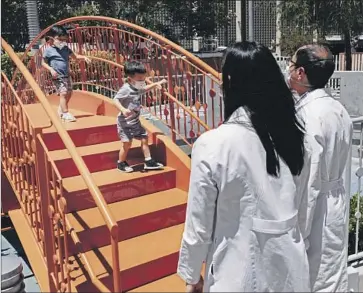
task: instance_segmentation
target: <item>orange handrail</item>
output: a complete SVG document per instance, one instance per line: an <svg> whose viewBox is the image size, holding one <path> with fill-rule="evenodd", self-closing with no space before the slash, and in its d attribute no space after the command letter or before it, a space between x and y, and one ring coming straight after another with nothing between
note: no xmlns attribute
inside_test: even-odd
<svg viewBox="0 0 363 293"><path fill-rule="evenodd" d="M75 145L59 119L56 115L47 99L41 89L23 63L15 53L9 44L1 37L1 45L15 64L27 82L33 90L39 101L43 107L57 131L68 151L87 186L95 202L103 217L110 232L113 244L116 245L116 249L118 249L117 243L118 235L118 226L107 206L107 204L98 187L95 183L84 161L79 154ZM117 259L117 265L113 269L118 272L114 276L118 276L114 282L114 292L120 292L119 266L119 262Z"/></svg>
<svg viewBox="0 0 363 293"><path fill-rule="evenodd" d="M205 123L196 115L186 106L182 103L176 98L174 96L167 92L164 92L165 95L171 100L184 110L186 112L202 126L206 130L210 130L209 126ZM102 62L108 63L116 67L118 67L122 69L124 69L124 66L110 60L92 56L86 55L91 59L96 60ZM146 80L150 85L152 83L148 77Z"/></svg>
<svg viewBox="0 0 363 293"><path fill-rule="evenodd" d="M210 130L209 126L205 123L196 115L186 106L182 103L176 98L172 95L166 91L164 91L164 94L171 100L175 103L185 111L202 126L206 129L204 130ZM149 84L151 84L152 83L149 78L146 78L146 82Z"/></svg>
<svg viewBox="0 0 363 293"><path fill-rule="evenodd" d="M94 60L107 63L111 64L112 66L119 67L122 69L124 69L124 66L115 62L110 60L97 57L90 55L84 55L93 60Z"/></svg>
<svg viewBox="0 0 363 293"><path fill-rule="evenodd" d="M183 55L190 59L193 63L202 69L216 78L220 80L220 73L214 69L206 63L191 53L175 43L164 37L154 32L135 24L122 20L101 16L77 16L73 17L59 21L60 22L54 23L57 25L62 25L73 22L90 20L107 22L118 25L122 25L129 28L134 29L142 33L150 36L160 41L164 44L170 46L178 52ZM22 60L36 43L40 41L51 28L53 24L45 29L30 43L23 56ZM13 76L12 83L14 82L14 78L16 75L16 71Z"/></svg>

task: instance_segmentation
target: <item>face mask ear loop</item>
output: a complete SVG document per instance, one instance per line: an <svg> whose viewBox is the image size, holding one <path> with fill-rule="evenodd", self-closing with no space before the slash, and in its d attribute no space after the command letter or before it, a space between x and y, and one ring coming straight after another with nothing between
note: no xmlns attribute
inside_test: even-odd
<svg viewBox="0 0 363 293"><path fill-rule="evenodd" d="M309 84L307 84L300 82L299 81L295 79L294 82L299 85L302 86L306 87L310 89L311 89L313 88L314 87ZM287 72L287 82L289 86L290 87L291 87L290 84L290 80L292 79L291 72L290 73L288 69ZM295 68L294 71L299 69L297 68Z"/></svg>

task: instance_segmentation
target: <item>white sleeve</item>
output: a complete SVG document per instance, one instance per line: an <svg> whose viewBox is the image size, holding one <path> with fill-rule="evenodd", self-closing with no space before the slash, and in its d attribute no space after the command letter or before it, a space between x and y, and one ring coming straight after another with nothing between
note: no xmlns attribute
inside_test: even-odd
<svg viewBox="0 0 363 293"><path fill-rule="evenodd" d="M307 127L306 132L305 141L307 156L300 180L300 185L299 190L301 193L301 201L299 209L299 224L307 249L309 248L309 238L313 222L317 200L322 186L321 177L321 170L323 159L324 146L325 144L321 129L321 123L317 122L309 124L316 127Z"/></svg>
<svg viewBox="0 0 363 293"><path fill-rule="evenodd" d="M208 146L197 140L194 146L192 154L192 160L190 182L185 227L182 239L178 268L178 273L181 278L189 284L195 284L199 281L203 263L206 259L212 241L212 237L215 218L215 210L218 193L217 183L214 178L216 161L208 152Z"/></svg>

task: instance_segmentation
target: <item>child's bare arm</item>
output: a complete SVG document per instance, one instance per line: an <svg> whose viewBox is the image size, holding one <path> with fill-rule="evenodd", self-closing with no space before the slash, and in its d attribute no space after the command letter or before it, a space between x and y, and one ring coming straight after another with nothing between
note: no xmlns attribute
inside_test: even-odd
<svg viewBox="0 0 363 293"><path fill-rule="evenodd" d="M72 51L71 55L69 56L72 58L78 60L84 60L87 64L91 63L91 59L84 55L77 54Z"/></svg>
<svg viewBox="0 0 363 293"><path fill-rule="evenodd" d="M145 92L147 92L151 90L156 87L160 89L162 88L161 85L167 83L167 81L168 80L164 79L158 82L147 85L144 89Z"/></svg>
<svg viewBox="0 0 363 293"><path fill-rule="evenodd" d="M120 99L115 98L114 100L113 98L113 102L115 106L123 115L127 117L128 116L132 113L131 112L130 110L125 108L126 107L123 107L119 100Z"/></svg>
<svg viewBox="0 0 363 293"><path fill-rule="evenodd" d="M52 75L55 79L56 78L58 74L57 73L51 66L49 66L45 60L44 58L42 61L42 67L49 71Z"/></svg>

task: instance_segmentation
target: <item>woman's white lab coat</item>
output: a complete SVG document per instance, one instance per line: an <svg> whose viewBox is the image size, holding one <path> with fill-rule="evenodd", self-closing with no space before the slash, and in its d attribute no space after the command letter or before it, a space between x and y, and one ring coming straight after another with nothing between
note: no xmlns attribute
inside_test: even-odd
<svg viewBox="0 0 363 293"><path fill-rule="evenodd" d="M178 268L178 274L187 282L193 284L198 282L203 262L206 261L206 266L204 292L308 292L310 287L307 258L304 242L297 223L297 214L301 199L296 190L294 179L287 166L281 161L281 174L278 179L268 175L266 169L265 151L244 110L240 108L232 116L229 124L225 124L204 134L198 139L193 148L191 176L186 221L181 247Z"/></svg>
<svg viewBox="0 0 363 293"><path fill-rule="evenodd" d="M313 292L348 292L347 264L347 247L346 238L347 228L346 224L348 210L346 204L349 196L345 192L343 182L343 175L347 162L352 140L352 122L346 110L339 102L335 100L323 89L317 89L307 94L296 103L297 113L304 119L308 142L312 150L311 156L310 175L308 190L308 209L299 213L299 221L303 236L306 241L310 272L310 279ZM303 204L302 208L307 207Z"/></svg>

